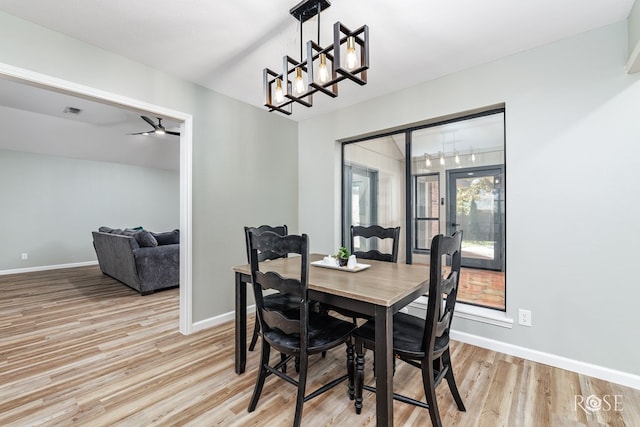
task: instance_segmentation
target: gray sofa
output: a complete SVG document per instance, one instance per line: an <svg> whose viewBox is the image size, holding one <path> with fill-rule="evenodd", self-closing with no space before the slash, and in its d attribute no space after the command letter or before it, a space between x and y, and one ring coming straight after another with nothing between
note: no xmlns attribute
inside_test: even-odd
<svg viewBox="0 0 640 427"><path fill-rule="evenodd" d="M136 229L114 229L107 227L100 227L98 231L92 232L94 245L101 271L136 290L142 295L150 294L157 290L179 286L179 230L162 233L155 233L145 230L140 227Z"/></svg>

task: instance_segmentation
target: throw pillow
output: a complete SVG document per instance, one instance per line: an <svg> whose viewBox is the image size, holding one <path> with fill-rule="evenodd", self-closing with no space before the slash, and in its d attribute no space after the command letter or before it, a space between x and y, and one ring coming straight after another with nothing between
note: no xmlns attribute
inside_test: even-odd
<svg viewBox="0 0 640 427"><path fill-rule="evenodd" d="M167 232L155 233L151 232L157 241L158 245L180 244L180 233L178 229Z"/></svg>
<svg viewBox="0 0 640 427"><path fill-rule="evenodd" d="M138 231L134 236L136 240L141 247L154 247L158 246L158 242L156 239L149 231L144 230L142 231Z"/></svg>

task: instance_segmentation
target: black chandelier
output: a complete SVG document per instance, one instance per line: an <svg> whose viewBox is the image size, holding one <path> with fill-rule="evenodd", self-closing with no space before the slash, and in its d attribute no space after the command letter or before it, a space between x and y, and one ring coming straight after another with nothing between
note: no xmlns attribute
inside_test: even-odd
<svg viewBox="0 0 640 427"><path fill-rule="evenodd" d="M333 25L333 43L324 48L320 47L320 12L331 6L329 0L304 0L290 10L290 14L300 22L300 62L287 55L283 56L283 72L278 73L268 68L263 69L263 79L265 106L271 111L276 111L288 115L292 114L292 103L297 103L308 107L312 106L313 93L320 92L334 98L338 96L338 82L347 79L361 85L367 84L367 70L369 66L368 26L365 25L353 32L339 22ZM306 45L306 59L303 59L302 29L304 22L318 15L318 35L317 42L309 40Z"/></svg>

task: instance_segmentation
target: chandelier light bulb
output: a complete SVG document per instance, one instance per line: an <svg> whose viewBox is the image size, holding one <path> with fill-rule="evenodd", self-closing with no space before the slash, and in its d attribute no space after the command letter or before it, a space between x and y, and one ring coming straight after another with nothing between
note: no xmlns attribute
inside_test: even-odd
<svg viewBox="0 0 640 427"><path fill-rule="evenodd" d="M324 83L328 82L329 78L329 73L326 61L326 54L322 53L320 55L320 61L318 71L319 77L319 82Z"/></svg>
<svg viewBox="0 0 640 427"><path fill-rule="evenodd" d="M356 53L355 44L355 40L353 36L349 36L347 39L347 49L346 62L346 66L348 70L352 70L356 68L358 62Z"/></svg>
<svg viewBox="0 0 640 427"><path fill-rule="evenodd" d="M460 158L458 153L456 151L455 156L455 162L456 164L460 164Z"/></svg>
<svg viewBox="0 0 640 427"><path fill-rule="evenodd" d="M444 154L443 152L440 157L440 165L444 166L445 165L445 161Z"/></svg>
<svg viewBox="0 0 640 427"><path fill-rule="evenodd" d="M275 99L276 103L282 103L284 100L284 94L282 85L282 81L280 78L276 78L276 84Z"/></svg>
<svg viewBox="0 0 640 427"><path fill-rule="evenodd" d="M429 155L427 155L426 158L426 167L428 167L428 168L432 166L432 163Z"/></svg>
<svg viewBox="0 0 640 427"><path fill-rule="evenodd" d="M299 95L303 94L306 90L303 78L302 77L302 71L300 67L296 68L295 90L295 91L297 95Z"/></svg>

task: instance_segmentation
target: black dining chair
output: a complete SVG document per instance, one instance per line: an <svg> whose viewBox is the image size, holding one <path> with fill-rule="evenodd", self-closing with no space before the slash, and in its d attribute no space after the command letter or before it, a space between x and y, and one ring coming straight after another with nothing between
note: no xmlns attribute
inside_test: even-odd
<svg viewBox="0 0 640 427"><path fill-rule="evenodd" d="M400 230L400 226L396 227L384 228L378 225L366 226L354 226L352 225L350 229L352 254L356 256L356 259L369 259L388 262L397 262ZM344 316L352 318L354 325L358 318L368 319L371 317L343 308L331 306L327 306L323 309L334 311ZM392 252L383 252L378 249L383 244L386 239L392 239L386 241ZM356 240L360 239L358 247L368 247L368 250L354 250Z"/></svg>
<svg viewBox="0 0 640 427"><path fill-rule="evenodd" d="M265 305L271 308L277 308L283 310L297 308L299 304L295 298L289 295L280 293L275 293L264 296ZM258 227L244 227L246 244L247 259L247 263L250 263L249 232L260 233L267 231L273 232L279 235L284 236L288 235L288 229L287 225L277 226L262 225ZM287 257L287 254L281 255L271 251L258 252L258 262L262 262L268 260ZM258 340L260 329L260 324L256 318L252 338L249 347L249 351L253 351Z"/></svg>
<svg viewBox="0 0 640 427"><path fill-rule="evenodd" d="M431 246L429 288L426 318L424 319L402 313L395 314L393 320L393 351L395 356L408 364L421 370L426 403L412 398L394 393L394 399L429 409L432 426L442 426L438 409L435 389L442 379L446 378L452 395L460 411L466 410L455 382L449 347L449 336L457 295L461 263L461 253L462 231L458 231L450 237L438 235L433 238ZM360 414L362 407L362 388L372 391L376 389L364 385L364 350L375 348L375 328L374 321L370 320L354 331L356 351L355 385L355 411ZM448 258L451 264L450 273L443 279L443 268Z"/></svg>
<svg viewBox="0 0 640 427"><path fill-rule="evenodd" d="M357 258L368 259L390 262L397 262L400 230L400 226L396 227L384 228L378 225L366 226L353 226L350 227L351 233L351 251ZM377 248L384 243L385 239L390 239L391 247L391 251L382 252ZM358 247L366 247L369 249L355 250L357 239L359 244Z"/></svg>
<svg viewBox="0 0 640 427"><path fill-rule="evenodd" d="M299 426L301 422L303 403L334 387L344 380L353 376L353 348L351 337L354 325L328 315L311 311L309 307L308 288L309 265L308 252L308 237L304 234L300 236L295 235L281 236L272 232L255 233L249 231L249 241L253 290L261 329L261 356L257 379L254 392L247 411L251 412L255 410L267 377L273 374L298 388L293 426ZM309 394L305 394L310 355L321 353L336 347L342 344L347 344L347 373L337 378ZM286 254L300 254L300 276L295 278L284 278L277 273L269 270L269 263L259 264L259 252L272 252L282 256ZM298 300L298 308L291 310L282 310L265 305L264 292L270 289L293 296ZM293 357L298 358L300 367L299 375L297 380L282 371L282 367ZM270 366L270 351L272 347L287 357Z"/></svg>

